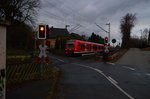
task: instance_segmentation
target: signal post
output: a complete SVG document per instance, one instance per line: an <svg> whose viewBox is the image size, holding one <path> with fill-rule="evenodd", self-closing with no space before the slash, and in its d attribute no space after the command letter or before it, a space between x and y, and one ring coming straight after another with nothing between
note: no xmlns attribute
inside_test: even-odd
<svg viewBox="0 0 150 99"><path fill-rule="evenodd" d="M44 63L49 63L50 61L46 53L46 49L48 48L50 43L47 41L45 41L47 37L47 32L48 34L49 29L48 25L39 25L38 27L38 31L36 43L36 47L38 47L40 51L39 56L35 58L35 62L34 60L35 63L40 63L41 65L40 66L41 70L40 68L41 74L41 78L43 75L43 69Z"/></svg>

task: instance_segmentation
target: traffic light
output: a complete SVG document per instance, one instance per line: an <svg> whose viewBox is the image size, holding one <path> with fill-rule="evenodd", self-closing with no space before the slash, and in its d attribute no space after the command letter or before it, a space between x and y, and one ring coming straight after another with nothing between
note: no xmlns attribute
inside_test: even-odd
<svg viewBox="0 0 150 99"><path fill-rule="evenodd" d="M105 43L108 43L108 37L105 37Z"/></svg>
<svg viewBox="0 0 150 99"><path fill-rule="evenodd" d="M46 31L46 25L39 25L38 32L38 39L46 39L46 33L47 29Z"/></svg>

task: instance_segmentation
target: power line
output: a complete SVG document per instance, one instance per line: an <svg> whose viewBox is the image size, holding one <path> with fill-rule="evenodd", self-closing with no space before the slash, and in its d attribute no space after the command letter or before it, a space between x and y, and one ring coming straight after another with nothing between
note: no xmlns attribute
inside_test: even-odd
<svg viewBox="0 0 150 99"><path fill-rule="evenodd" d="M102 27L95 23L96 25L97 26L101 29L107 33L109 33L109 32L102 28Z"/></svg>
<svg viewBox="0 0 150 99"><path fill-rule="evenodd" d="M80 22L81 19L84 19L82 21L86 22L87 24L91 25L91 23L86 20L85 20L85 17L82 16L82 15L70 7L62 4L61 0L53 0L53 1L47 1L46 3L48 3L50 6L52 6L52 7L55 11L59 12L59 14L61 14L63 16L57 15L52 12L49 10L49 11L45 11L45 15L47 15L48 17L55 19L57 22L58 20L61 21L64 24L66 23L68 24L69 23L69 24L72 23L72 24L78 24L78 20ZM91 31L95 31L95 30L90 29L86 27L85 25L82 24L82 27L85 28ZM71 16L71 19L66 19L67 18L66 15L70 15ZM73 31L79 29L80 27L77 27L73 29ZM60 5L59 5L59 7L58 7L57 3L59 2L59 4L62 4L61 6L63 6L63 7L60 7ZM77 13L75 14L75 13ZM63 1L64 2L64 1Z"/></svg>

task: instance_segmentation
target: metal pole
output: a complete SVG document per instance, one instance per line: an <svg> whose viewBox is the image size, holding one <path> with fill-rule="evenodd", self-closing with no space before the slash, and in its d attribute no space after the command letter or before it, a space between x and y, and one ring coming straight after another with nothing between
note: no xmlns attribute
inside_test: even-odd
<svg viewBox="0 0 150 99"><path fill-rule="evenodd" d="M43 64L44 60L44 57L42 55L41 59L42 63L41 61L41 80L43 76L43 70L44 62ZM44 40L41 40L42 46L43 48L44 46Z"/></svg>
<svg viewBox="0 0 150 99"><path fill-rule="evenodd" d="M109 44L111 40L110 39L110 22L109 25Z"/></svg>
<svg viewBox="0 0 150 99"><path fill-rule="evenodd" d="M34 45L34 50L33 57L37 56L36 55L36 44L37 36L35 32L35 36L34 40L35 38Z"/></svg>
<svg viewBox="0 0 150 99"><path fill-rule="evenodd" d="M105 24L108 25L108 32L109 44L110 42L110 23Z"/></svg>

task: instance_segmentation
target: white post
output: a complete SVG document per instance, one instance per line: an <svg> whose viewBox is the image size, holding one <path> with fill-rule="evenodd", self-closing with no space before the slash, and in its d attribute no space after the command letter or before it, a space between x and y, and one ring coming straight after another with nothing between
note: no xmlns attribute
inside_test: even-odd
<svg viewBox="0 0 150 99"><path fill-rule="evenodd" d="M0 22L0 80L3 82L1 84L3 85L0 85L1 88L2 86L2 90L1 94L3 94L3 97L0 99L5 99L5 94L6 90L5 92L6 88L5 90L6 87L6 83L5 82L6 78L5 80L6 76L4 77L3 77L6 73L5 74L6 70L6 25L8 24L4 25L6 24L1 24Z"/></svg>

